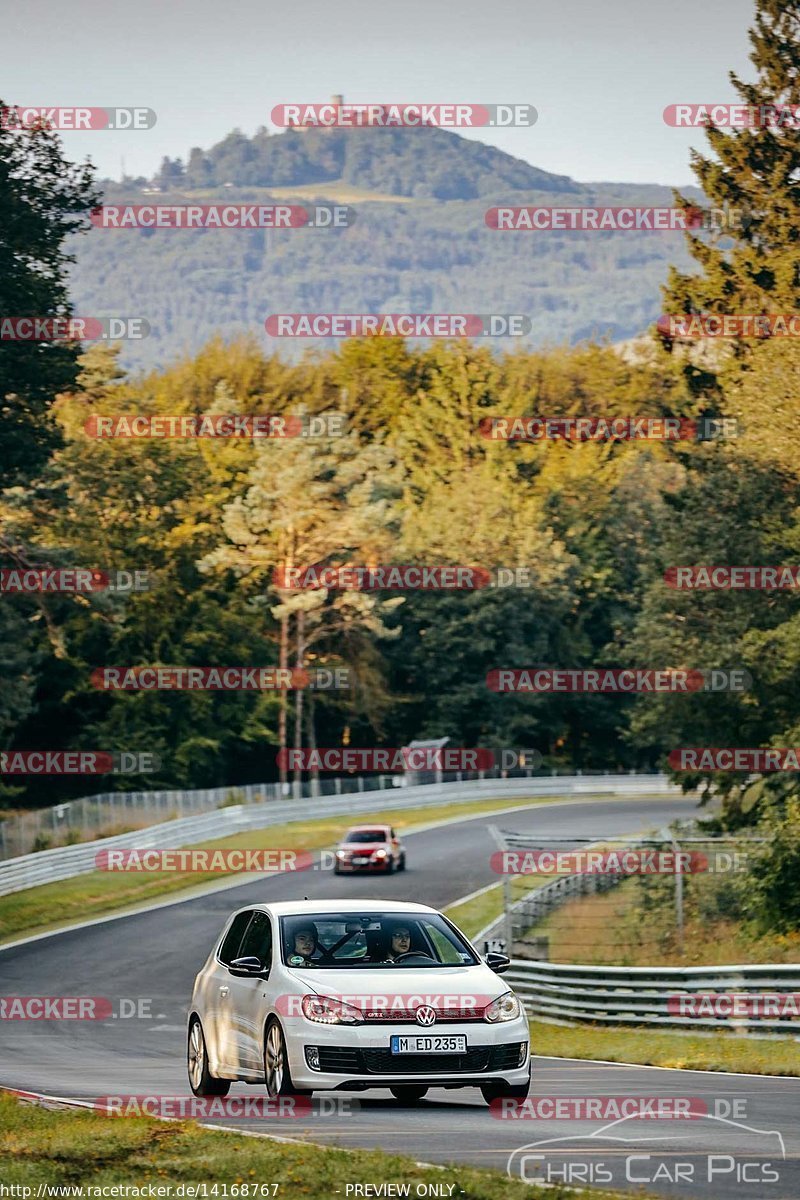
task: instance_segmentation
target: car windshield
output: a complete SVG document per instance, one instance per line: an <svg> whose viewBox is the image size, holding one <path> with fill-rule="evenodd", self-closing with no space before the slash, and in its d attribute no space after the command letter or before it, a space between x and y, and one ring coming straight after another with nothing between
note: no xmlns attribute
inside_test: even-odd
<svg viewBox="0 0 800 1200"><path fill-rule="evenodd" d="M442 915L436 914L368 912L364 914L352 913L321 912L304 916L282 917L280 922L283 962L290 967L351 969L366 968L418 969L473 965L479 961L468 945Z"/></svg>
<svg viewBox="0 0 800 1200"><path fill-rule="evenodd" d="M344 843L371 843L387 840L387 834L385 830L356 830L348 832L344 839Z"/></svg>

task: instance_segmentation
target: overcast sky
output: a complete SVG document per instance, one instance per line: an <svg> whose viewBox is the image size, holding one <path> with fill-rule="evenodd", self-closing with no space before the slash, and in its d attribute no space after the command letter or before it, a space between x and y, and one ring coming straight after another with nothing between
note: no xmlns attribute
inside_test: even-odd
<svg viewBox="0 0 800 1200"><path fill-rule="evenodd" d="M273 105L295 101L322 102L338 91L349 101L527 103L537 107L540 121L532 128L470 133L540 167L585 181L641 181L683 185L694 181L688 166L688 147L704 145L702 132L667 128L661 117L667 104L735 101L728 70L751 76L747 30L753 16L753 0L459 0L290 0L235 0L225 5L213 0L139 0L133 5L112 0L28 0L4 9L0 50L2 100L15 104L76 106L138 105L154 109L159 117L152 131L64 133L66 149L72 158L91 157L103 175L119 178L120 173L151 175L164 155L186 157L191 146L208 147L236 126L248 134L267 124Z"/></svg>

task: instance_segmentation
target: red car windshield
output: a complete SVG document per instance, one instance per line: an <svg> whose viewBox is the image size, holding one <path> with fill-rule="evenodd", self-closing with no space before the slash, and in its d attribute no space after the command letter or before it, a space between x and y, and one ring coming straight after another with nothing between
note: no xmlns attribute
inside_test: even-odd
<svg viewBox="0 0 800 1200"><path fill-rule="evenodd" d="M351 831L345 835L344 844L366 844L378 842L386 842L388 838L387 830L359 830Z"/></svg>

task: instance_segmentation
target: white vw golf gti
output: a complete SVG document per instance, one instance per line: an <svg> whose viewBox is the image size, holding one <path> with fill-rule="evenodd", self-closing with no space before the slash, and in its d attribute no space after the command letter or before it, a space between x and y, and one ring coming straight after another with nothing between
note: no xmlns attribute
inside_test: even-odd
<svg viewBox="0 0 800 1200"><path fill-rule="evenodd" d="M479 1087L485 1100L526 1097L531 1078L527 1021L517 996L497 978L510 964L505 955L491 954L482 959L460 931L442 914L424 905L401 902L331 900L259 904L233 913L195 980L188 1022L188 1076L195 1095L226 1095L233 1081L265 1085L269 1097L334 1089L389 1088L397 1100L415 1102L431 1087Z"/></svg>

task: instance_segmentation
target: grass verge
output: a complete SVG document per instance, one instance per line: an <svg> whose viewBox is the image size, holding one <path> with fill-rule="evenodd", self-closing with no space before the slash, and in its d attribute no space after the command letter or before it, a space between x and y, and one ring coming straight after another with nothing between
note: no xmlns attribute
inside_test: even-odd
<svg viewBox="0 0 800 1200"><path fill-rule="evenodd" d="M280 1200L303 1197L307 1200L327 1200L337 1194L346 1195L346 1184L410 1183L410 1194L438 1193L431 1185L453 1184L450 1195L468 1200L578 1200L579 1192L559 1187L544 1189L510 1179L500 1172L457 1165L440 1168L419 1165L407 1157L375 1151L328 1148L211 1131L191 1122L161 1122L141 1117L111 1118L85 1111L45 1109L0 1094L0 1178L5 1185L30 1188L34 1197L39 1185L98 1187L115 1184L169 1187L206 1182L211 1197L213 1184L237 1188L233 1195L256 1197L277 1195ZM623 1197L621 1192L592 1191L599 1198Z"/></svg>
<svg viewBox="0 0 800 1200"><path fill-rule="evenodd" d="M222 873L153 872L138 873L97 871L52 884L45 884L0 898L0 944L24 935L50 931L78 921L118 911L226 878ZM455 817L467 818L520 805L536 805L554 801L555 796L513 800L507 797L459 805L447 804L409 809L378 809L369 813L348 814L309 821L296 821L241 833L203 843L204 848L290 848L300 850L320 850L336 842L351 824L375 821L390 823L402 833L414 826Z"/></svg>
<svg viewBox="0 0 800 1200"><path fill-rule="evenodd" d="M445 911L450 918L468 937L472 938L489 924L499 918L504 910L503 883L492 886L475 896L448 906ZM538 873L534 875L511 876L511 902L515 903L526 893L545 884L558 877L557 874Z"/></svg>
<svg viewBox="0 0 800 1200"><path fill-rule="evenodd" d="M536 1055L583 1059L595 1059L674 1068L789 1076L800 1076L800 1042L788 1039L750 1039L734 1034L715 1033L711 1037L645 1028L605 1028L597 1026L567 1027L531 1021L531 1052Z"/></svg>
<svg viewBox="0 0 800 1200"><path fill-rule="evenodd" d="M713 1036L647 1028L567 1026L531 1021L531 1052L538 1055L582 1059L597 1059L665 1067L771 1075L800 1076L800 1040L780 1039L750 1039L740 1035L714 1032ZM552 933L555 926L562 935L564 945L556 939L555 946L561 953L553 953L554 944L551 940L551 959L559 961L603 961L604 948L613 962L612 951L619 928L617 918L608 906L617 903L627 883L610 893L571 902L536 927L536 932ZM470 899L448 906L445 913L471 938L503 912L503 885L496 885ZM540 886L546 878L516 877L514 888ZM599 918L583 926L580 917L584 906L591 906ZM580 935L582 956L568 950ZM726 961L724 956L713 959L718 962ZM590 929L592 942L585 937Z"/></svg>
<svg viewBox="0 0 800 1200"><path fill-rule="evenodd" d="M631 966L682 966L775 963L794 964L800 960L800 931L781 934L757 930L741 916L737 894L727 876L689 875L684 878L684 925L682 945L676 927L674 878L661 876L627 878L611 891L568 901L535 926L535 934L548 936L550 961Z"/></svg>

